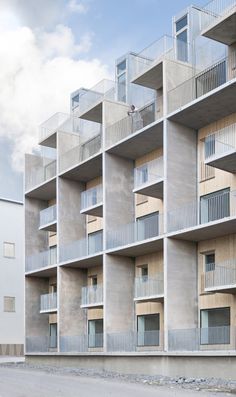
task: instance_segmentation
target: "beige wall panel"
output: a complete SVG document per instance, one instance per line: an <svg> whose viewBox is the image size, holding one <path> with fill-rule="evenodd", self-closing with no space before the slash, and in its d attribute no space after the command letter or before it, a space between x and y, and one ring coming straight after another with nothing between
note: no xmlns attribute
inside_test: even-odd
<svg viewBox="0 0 236 397"><path fill-rule="evenodd" d="M97 267L92 267L88 269L88 275L87 284L90 285L91 277L92 276L96 275L98 279L98 284L102 284L103 282L103 267L101 266L95 266Z"/></svg>
<svg viewBox="0 0 236 397"><path fill-rule="evenodd" d="M52 199L48 201L48 206L52 206L56 204L56 198Z"/></svg>
<svg viewBox="0 0 236 397"><path fill-rule="evenodd" d="M151 278L156 276L157 273L162 272L163 272L163 251L161 251L156 253L140 256L135 258L135 276L138 277L141 275L141 271L140 267L145 264L148 264L148 273Z"/></svg>
<svg viewBox="0 0 236 397"><path fill-rule="evenodd" d="M55 314L50 314L49 317L49 324L56 323L57 323L57 313L53 313Z"/></svg>
<svg viewBox="0 0 236 397"><path fill-rule="evenodd" d="M57 245L57 234L55 234L51 236L49 234L48 243L49 247Z"/></svg>
<svg viewBox="0 0 236 397"><path fill-rule="evenodd" d="M103 317L103 309L99 308L95 308L97 309L88 309L87 314L88 321L89 320L102 319Z"/></svg>
<svg viewBox="0 0 236 397"><path fill-rule="evenodd" d="M86 183L86 190L87 190L94 187L99 185L102 184L102 177L100 176L91 180Z"/></svg>
<svg viewBox="0 0 236 397"><path fill-rule="evenodd" d="M155 159L163 156L163 148L158 148L151 152L135 160L135 167L138 167L146 163Z"/></svg>
<svg viewBox="0 0 236 397"><path fill-rule="evenodd" d="M155 198L149 197L148 196L148 200L142 203L138 204L137 194L135 194L135 214L136 218L150 214L154 212L159 211L161 214L163 211L163 201Z"/></svg>
<svg viewBox="0 0 236 397"><path fill-rule="evenodd" d="M99 217L95 217L93 218L95 219L91 221L89 220L94 219L90 217L88 215L87 218L87 234L89 234L103 229L103 218Z"/></svg>

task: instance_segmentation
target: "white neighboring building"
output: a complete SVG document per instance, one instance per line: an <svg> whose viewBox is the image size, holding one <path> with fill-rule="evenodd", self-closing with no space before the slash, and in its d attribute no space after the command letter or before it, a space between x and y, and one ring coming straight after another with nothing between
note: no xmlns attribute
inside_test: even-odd
<svg viewBox="0 0 236 397"><path fill-rule="evenodd" d="M0 226L0 355L24 355L24 209L23 202L0 198L0 217L1 221Z"/></svg>

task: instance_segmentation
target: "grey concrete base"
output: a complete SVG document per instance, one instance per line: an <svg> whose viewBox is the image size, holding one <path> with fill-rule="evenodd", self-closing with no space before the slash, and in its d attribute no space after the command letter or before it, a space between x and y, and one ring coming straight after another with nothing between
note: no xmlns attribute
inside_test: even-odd
<svg viewBox="0 0 236 397"><path fill-rule="evenodd" d="M178 376L201 378L212 377L236 380L236 355L213 355L209 356L203 354L199 355L180 354L178 355L153 355L149 356L141 355L96 355L92 356L84 355L37 355L30 355L26 356L26 362L31 364L86 368L95 369L99 371L110 371L125 374L160 375L173 377Z"/></svg>

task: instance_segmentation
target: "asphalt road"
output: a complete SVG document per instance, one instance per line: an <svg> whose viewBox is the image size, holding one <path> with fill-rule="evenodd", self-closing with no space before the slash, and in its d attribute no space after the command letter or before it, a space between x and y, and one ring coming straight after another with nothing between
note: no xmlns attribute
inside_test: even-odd
<svg viewBox="0 0 236 397"><path fill-rule="evenodd" d="M131 383L109 379L85 377L70 375L62 375L47 373L37 370L20 369L12 368L0 367L0 397L95 397L147 397L201 397L225 396L230 395L225 393L206 392L198 391L184 390L179 388L167 386L154 386L136 383Z"/></svg>

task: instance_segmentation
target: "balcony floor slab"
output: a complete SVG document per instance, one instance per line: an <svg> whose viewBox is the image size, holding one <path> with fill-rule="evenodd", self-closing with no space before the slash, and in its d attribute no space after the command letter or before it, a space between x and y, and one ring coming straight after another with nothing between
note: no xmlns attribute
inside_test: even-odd
<svg viewBox="0 0 236 397"><path fill-rule="evenodd" d="M57 222L55 221L41 226L40 225L39 230L50 231L56 232L57 230Z"/></svg>
<svg viewBox="0 0 236 397"><path fill-rule="evenodd" d="M57 131L53 131L52 133L43 139L39 141L39 145L45 146L47 147L56 148L57 146Z"/></svg>
<svg viewBox="0 0 236 397"><path fill-rule="evenodd" d="M207 292L214 292L230 294L236 294L236 284L233 284L231 285L217 286L205 288L204 291Z"/></svg>
<svg viewBox="0 0 236 397"><path fill-rule="evenodd" d="M141 73L135 77L132 81L132 83L140 85L148 88L155 89L155 90L160 89L163 85L163 60L158 59L158 60L148 67L145 72Z"/></svg>
<svg viewBox="0 0 236 397"><path fill-rule="evenodd" d="M56 197L56 177L54 177L38 185L33 188L26 191L25 196L42 200L47 200L47 201Z"/></svg>
<svg viewBox="0 0 236 397"><path fill-rule="evenodd" d="M86 182L99 176L102 174L102 153L100 152L95 155L84 161L64 171L59 174L60 177L65 177L65 178L77 181Z"/></svg>
<svg viewBox="0 0 236 397"><path fill-rule="evenodd" d="M53 266L49 266L40 268L30 271L26 271L25 274L26 277L44 277L46 278L54 276L57 274L57 265L51 265Z"/></svg>
<svg viewBox="0 0 236 397"><path fill-rule="evenodd" d="M87 208L80 211L81 214L85 214L94 216L101 217L103 216L103 203L98 203L98 204Z"/></svg>
<svg viewBox="0 0 236 397"><path fill-rule="evenodd" d="M228 152L224 154L210 158L207 160L205 160L205 164L231 173L236 173L236 150L234 149L230 152Z"/></svg>
<svg viewBox="0 0 236 397"><path fill-rule="evenodd" d="M133 257L139 256L160 251L163 249L163 236L158 236L160 237L154 237L154 238L138 242L124 246L110 249L106 251L107 254L111 254L124 256Z"/></svg>
<svg viewBox="0 0 236 397"><path fill-rule="evenodd" d="M230 46L232 44L236 42L236 7L233 7L227 14L226 16L222 16L221 18L217 18L214 22L210 24L208 28L203 31L202 34L203 36Z"/></svg>
<svg viewBox="0 0 236 397"><path fill-rule="evenodd" d="M157 295L141 297L134 298L134 301L137 302L164 302L164 294L160 294L162 295Z"/></svg>
<svg viewBox="0 0 236 397"><path fill-rule="evenodd" d="M93 106L92 106L82 113L81 112L79 118L83 119L99 123L102 123L102 105L103 101L102 98L99 102L95 102L97 103Z"/></svg>
<svg viewBox="0 0 236 397"><path fill-rule="evenodd" d="M133 193L136 193L152 197L160 199L163 199L163 189L164 181L165 180L161 179L154 182L147 184L145 184L133 190Z"/></svg>
<svg viewBox="0 0 236 397"><path fill-rule="evenodd" d="M62 262L61 261L59 265L62 267L85 268L83 269L88 268L100 265L102 265L103 259L103 255L101 252L96 254L90 255L80 258L71 259L67 261Z"/></svg>

